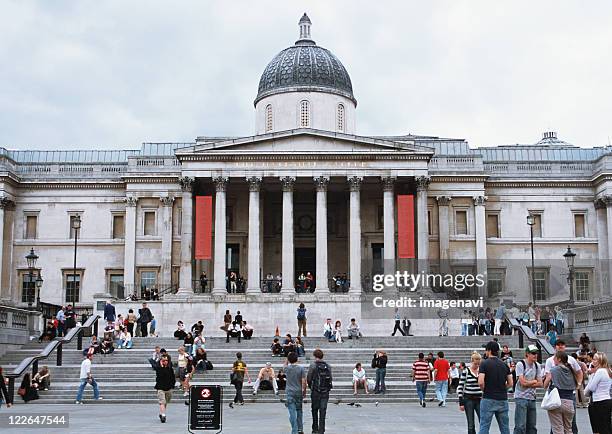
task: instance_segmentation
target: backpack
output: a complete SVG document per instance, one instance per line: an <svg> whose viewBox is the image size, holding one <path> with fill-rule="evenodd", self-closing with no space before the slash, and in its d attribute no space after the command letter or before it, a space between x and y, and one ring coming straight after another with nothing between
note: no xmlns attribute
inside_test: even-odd
<svg viewBox="0 0 612 434"><path fill-rule="evenodd" d="M539 371L540 367L538 362L536 360L535 364L536 370L536 374L535 379L538 379L539 377ZM526 370L526 365L524 360L522 359L518 361L518 363L523 365L523 372L527 371Z"/></svg>
<svg viewBox="0 0 612 434"><path fill-rule="evenodd" d="M328 393L333 388L332 383L331 371L329 365L325 362L315 362L314 374L313 377L311 387L312 390L318 393Z"/></svg>
<svg viewBox="0 0 612 434"><path fill-rule="evenodd" d="M306 318L306 309L304 308L298 308L297 313L297 318L298 320L302 320Z"/></svg>

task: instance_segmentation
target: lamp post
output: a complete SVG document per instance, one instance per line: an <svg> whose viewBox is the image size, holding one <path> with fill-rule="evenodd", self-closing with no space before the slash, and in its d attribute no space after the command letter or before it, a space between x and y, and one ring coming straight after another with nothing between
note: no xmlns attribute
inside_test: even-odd
<svg viewBox="0 0 612 434"><path fill-rule="evenodd" d="M527 217L527 223L530 228L530 234L531 256L531 297L534 304L536 303L535 288L535 277L534 258L534 254L533 231L533 227L535 223L535 217L530 213Z"/></svg>
<svg viewBox="0 0 612 434"><path fill-rule="evenodd" d="M74 251L73 274L73 295L74 301L77 298L74 298L74 294L76 294L76 281L77 277L76 273L77 263L77 258L78 236L78 232L81 227L81 219L79 214L73 217L71 224L74 231Z"/></svg>
<svg viewBox="0 0 612 434"><path fill-rule="evenodd" d="M31 308L35 297L34 293L36 288L34 278L34 270L36 266L36 263L39 257L40 256L36 255L32 247L29 253L25 258L26 258L28 269L28 290L27 297L28 307Z"/></svg>
<svg viewBox="0 0 612 434"><path fill-rule="evenodd" d="M568 245L568 249L563 255L566 261L568 268L568 276L567 280L569 284L569 305L574 305L574 286L573 288L574 280L574 261L577 254L571 250L571 246Z"/></svg>
<svg viewBox="0 0 612 434"><path fill-rule="evenodd" d="M43 281L40 270L38 273L38 276L35 282L35 285L37 290L37 294L36 301L37 309L40 309L40 292L43 282Z"/></svg>

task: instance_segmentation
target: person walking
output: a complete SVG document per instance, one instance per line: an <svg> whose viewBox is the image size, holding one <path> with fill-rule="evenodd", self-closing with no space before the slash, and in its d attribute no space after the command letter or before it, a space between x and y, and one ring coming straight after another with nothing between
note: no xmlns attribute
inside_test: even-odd
<svg viewBox="0 0 612 434"><path fill-rule="evenodd" d="M460 410L465 412L468 428L468 434L476 434L475 425L475 419L474 414L480 419L480 404L482 396L482 391L478 383L479 368L481 361L481 355L475 351L471 356L471 362L470 366L465 368L461 373L459 384L457 390Z"/></svg>
<svg viewBox="0 0 612 434"><path fill-rule="evenodd" d="M13 403L13 398L8 392L3 374L3 370L0 366L0 409L3 401L6 403L7 407L8 408L12 407Z"/></svg>
<svg viewBox="0 0 612 434"><path fill-rule="evenodd" d="M515 405L514 434L537 434L537 424L536 389L543 386L542 378L543 376L543 368L537 363L538 347L532 344L526 348L525 357L523 360L519 360L515 368L517 382L514 393Z"/></svg>
<svg viewBox="0 0 612 434"><path fill-rule="evenodd" d="M376 383L374 391L375 394L384 394L386 391L385 377L386 375L386 368L388 361L388 357L385 351L381 350L377 350L377 351L374 355L371 366L376 369Z"/></svg>
<svg viewBox="0 0 612 434"><path fill-rule="evenodd" d="M489 434L493 416L495 416L499 426L500 434L510 434L509 427L509 409L507 396L508 390L512 387L513 382L509 367L498 358L500 349L498 342L491 341L486 344L485 350L487 357L479 366L478 384L483 391L483 395L480 405L480 427L479 434Z"/></svg>
<svg viewBox="0 0 612 434"><path fill-rule="evenodd" d="M395 336L396 332L398 331L403 335L401 336L405 336L405 334L401 326L401 316L398 308L395 308L395 312L394 317L395 323L393 331L391 335L391 336Z"/></svg>
<svg viewBox="0 0 612 434"><path fill-rule="evenodd" d="M296 434L303 433L303 412L302 408L303 400L306 395L306 377L304 368L297 364L298 358L296 352L290 352L287 357L288 365L285 369L286 379L286 406L288 410L291 427L291 434Z"/></svg>
<svg viewBox="0 0 612 434"><path fill-rule="evenodd" d="M585 394L592 397L588 409L590 422L593 433L600 434L608 434L612 433L611 419L612 411L612 401L610 391L612 384L612 374L606 354L598 352L593 356L592 363L594 370L585 389Z"/></svg>
<svg viewBox="0 0 612 434"><path fill-rule="evenodd" d="M494 335L500 335L501 333L501 326L506 312L506 308L502 301L499 306L495 312L494 320L495 324L494 329Z"/></svg>
<svg viewBox="0 0 612 434"><path fill-rule="evenodd" d="M139 311L139 318L141 334L142 337L148 337L148 325L152 320L153 316L151 312L146 303L142 303L142 307Z"/></svg>
<svg viewBox="0 0 612 434"><path fill-rule="evenodd" d="M576 374L572 367L568 361L568 356L565 352L557 351L554 356L554 366L547 372L543 387L547 390L555 387L558 391L561 402L561 407L547 411L551 426L551 430L553 434L572 434L572 422L575 416L575 401L574 393L577 385Z"/></svg>
<svg viewBox="0 0 612 434"><path fill-rule="evenodd" d="M417 392L419 398L419 402L422 407L426 407L425 397L426 395L427 387L430 381L431 368L429 362L425 360L425 357L423 353L418 353L418 360L413 363L412 368L412 379L415 383Z"/></svg>
<svg viewBox="0 0 612 434"><path fill-rule="evenodd" d="M78 390L76 399L75 404L82 404L82 398L85 387L87 384L91 384L93 388L94 394L94 399L98 400L102 400L99 390L98 385L93 376L91 372L91 368L93 355L88 354L82 362L80 370L80 385Z"/></svg>
<svg viewBox="0 0 612 434"><path fill-rule="evenodd" d="M167 356L163 356L159 361L159 364L154 366L156 373L156 382L154 387L157 391L157 395L159 406L159 418L161 423L166 423L166 409L171 400L172 392L175 387L176 379L173 369Z"/></svg>
<svg viewBox="0 0 612 434"><path fill-rule="evenodd" d="M444 353L441 351L437 353L438 357L434 363L434 377L436 393L436 396L439 402L438 406L442 407L446 407L446 397L448 392L449 384L449 377L450 363L444 357Z"/></svg>
<svg viewBox="0 0 612 434"><path fill-rule="evenodd" d="M326 414L330 391L333 387L331 366L323 360L324 354L322 350L316 349L313 353L315 360L310 364L307 376L307 383L311 391L312 432L314 434L325 434L325 424Z"/></svg>
<svg viewBox="0 0 612 434"><path fill-rule="evenodd" d="M300 337L302 336L302 332L304 337L307 337L306 324L306 309L304 303L300 303L300 304L297 310L297 314L298 332L297 336Z"/></svg>
<svg viewBox="0 0 612 434"><path fill-rule="evenodd" d="M235 388L235 396L233 400L229 405L232 409L234 406L234 404L244 405L244 399L242 393L243 384L245 376L247 377L249 385L251 383L251 379L248 370L247 365L242 359L242 353L239 351L236 355L236 360L233 364L231 371L231 384L233 384Z"/></svg>
<svg viewBox="0 0 612 434"><path fill-rule="evenodd" d="M112 305L110 301L106 301L106 303L104 309L104 320L108 321L113 322L115 321L116 317L115 307Z"/></svg>

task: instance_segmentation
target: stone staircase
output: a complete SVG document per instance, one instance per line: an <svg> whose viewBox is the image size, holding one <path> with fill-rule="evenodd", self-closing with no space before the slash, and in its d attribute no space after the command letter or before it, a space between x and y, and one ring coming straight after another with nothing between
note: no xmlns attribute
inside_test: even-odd
<svg viewBox="0 0 612 434"><path fill-rule="evenodd" d="M408 402L418 400L414 383L410 382L411 366L420 351L425 353L443 351L449 361L469 361L471 352L476 350L482 354L484 345L490 338L477 336L463 337L456 336L442 337L365 337L358 340L347 340L342 344L330 343L319 337L304 338L307 356L300 359L302 365L307 366L312 360L312 350L318 346L325 352L325 360L333 367L334 387L331 393L331 402L368 401ZM134 338L134 347L129 350L117 350L111 355L98 355L94 357L92 371L99 385L104 400L98 403L156 403L156 397L154 389L155 375L147 360L156 345L167 349L175 362L180 341L170 338ZM241 352L253 379L268 360L277 371L286 359L271 356L269 348L271 338L255 338L239 343L235 339L226 344L224 338L207 338L207 354L214 367L212 371L196 374L192 383L219 384L224 385L224 401L231 401L235 390L229 383L229 373L237 351ZM40 403L73 403L79 383L79 373L82 354L73 342L63 349L63 365L57 368L55 352L47 361L41 361L40 366L48 365L51 371L52 383L50 390L40 392ZM384 395L364 395L362 390L356 399L351 386L352 370L356 362L361 362L366 370L368 377L374 378L375 371L370 366L373 352L380 348L386 350L389 357L386 380L388 392ZM32 341L20 349L8 352L0 360L0 365L8 372L26 357L38 353L45 345ZM251 394L252 389L246 382L243 392L246 402L274 402L279 400L271 391L260 391L256 397ZM504 336L499 338L502 344L508 344L516 357L522 356L517 336ZM85 402L92 401L92 389L88 385L84 397ZM182 393L177 386L174 394L176 399L182 399ZM432 384L427 392L430 397L436 396ZM449 395L449 401L456 401L456 395ZM15 388L19 387L17 380Z"/></svg>

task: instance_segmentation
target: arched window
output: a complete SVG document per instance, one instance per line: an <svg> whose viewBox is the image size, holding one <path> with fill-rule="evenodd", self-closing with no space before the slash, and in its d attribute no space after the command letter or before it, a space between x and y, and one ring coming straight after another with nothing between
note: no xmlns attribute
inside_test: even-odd
<svg viewBox="0 0 612 434"><path fill-rule="evenodd" d="M300 127L310 127L310 111L309 102L305 100L304 100L300 102Z"/></svg>
<svg viewBox="0 0 612 434"><path fill-rule="evenodd" d="M265 107L265 131L268 132L272 131L273 127L273 121L272 106L273 105L269 104Z"/></svg>
<svg viewBox="0 0 612 434"><path fill-rule="evenodd" d="M338 131L343 132L344 132L345 128L345 110L343 104L338 104L337 109L337 127Z"/></svg>

